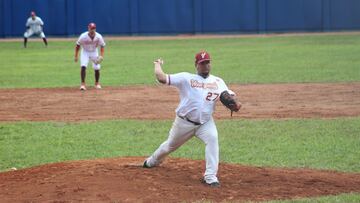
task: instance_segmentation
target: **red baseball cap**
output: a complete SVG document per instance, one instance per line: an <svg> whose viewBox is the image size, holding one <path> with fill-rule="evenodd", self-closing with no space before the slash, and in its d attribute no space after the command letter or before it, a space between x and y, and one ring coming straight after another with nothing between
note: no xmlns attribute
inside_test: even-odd
<svg viewBox="0 0 360 203"><path fill-rule="evenodd" d="M31 16L36 16L36 13L33 11L31 11Z"/></svg>
<svg viewBox="0 0 360 203"><path fill-rule="evenodd" d="M200 51L202 52L197 53L195 57L195 63L198 64L204 61L209 61L211 60L210 57L209 53L205 51Z"/></svg>
<svg viewBox="0 0 360 203"><path fill-rule="evenodd" d="M96 24L95 23L91 23L88 25L88 29L93 30L91 29L96 29Z"/></svg>

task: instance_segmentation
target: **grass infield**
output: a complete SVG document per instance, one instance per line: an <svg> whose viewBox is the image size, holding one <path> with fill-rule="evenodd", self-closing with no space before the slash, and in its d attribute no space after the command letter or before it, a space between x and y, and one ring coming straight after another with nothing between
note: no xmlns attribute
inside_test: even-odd
<svg viewBox="0 0 360 203"><path fill-rule="evenodd" d="M360 118L317 120L313 119L299 120L221 120L217 121L219 136L221 161L225 162L261 166L286 167L301 167L336 170L351 172L360 172L359 152L360 144ZM171 127L171 121L152 121L121 120L117 121L107 121L76 123L42 122L36 122L0 123L1 134L0 141L0 171L13 167L22 168L45 163L71 160L121 156L148 156L167 138L168 132ZM186 157L192 159L204 159L204 146L199 139L193 139L171 155L177 157Z"/></svg>

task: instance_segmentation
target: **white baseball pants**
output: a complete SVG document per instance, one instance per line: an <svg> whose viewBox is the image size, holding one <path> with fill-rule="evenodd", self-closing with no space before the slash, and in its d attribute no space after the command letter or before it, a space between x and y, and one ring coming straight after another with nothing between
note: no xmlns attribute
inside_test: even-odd
<svg viewBox="0 0 360 203"><path fill-rule="evenodd" d="M160 145L158 149L146 160L149 167L153 167L159 165L164 159L167 155L174 151L178 148L188 140L194 136L194 135L204 142L206 146L205 151L206 169L204 175L204 180L209 184L214 182L218 182L217 175L219 160L219 155L218 134L213 117L207 122L201 125L195 125L192 123L182 119L176 116L175 120L169 133L168 139Z"/></svg>
<svg viewBox="0 0 360 203"><path fill-rule="evenodd" d="M80 62L81 66L87 67L87 66L89 62L89 59L92 63L94 71L95 70L100 70L101 67L100 64L96 64L93 62L97 59L98 55L98 52L96 51L90 52L83 50L81 51Z"/></svg>
<svg viewBox="0 0 360 203"><path fill-rule="evenodd" d="M31 37L33 35L37 35L41 37L41 38L45 38L45 36L44 32L41 31L37 32L31 29L29 29L24 33L24 37L27 38Z"/></svg>

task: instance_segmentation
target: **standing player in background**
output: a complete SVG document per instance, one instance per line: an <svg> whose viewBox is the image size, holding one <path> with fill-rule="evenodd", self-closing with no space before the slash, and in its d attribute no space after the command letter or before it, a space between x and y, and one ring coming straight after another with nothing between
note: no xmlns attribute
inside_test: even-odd
<svg viewBox="0 0 360 203"><path fill-rule="evenodd" d="M24 45L25 49L27 46L27 42L28 38L35 34L36 35L41 37L46 46L47 46L47 40L43 31L43 26L44 24L41 18L35 15L37 14L33 11L31 13L31 17L28 18L26 24L27 31L24 33Z"/></svg>
<svg viewBox="0 0 360 203"><path fill-rule="evenodd" d="M174 74L165 74L162 69L163 60L159 59L154 62L155 66L155 76L160 83L174 86L179 89L180 97L180 102L176 110L176 117L168 136L167 140L161 144L157 150L149 157L144 161L143 168L149 168L157 166L162 162L167 155L174 151L195 135L205 143L205 150L206 168L202 182L212 187L219 187L220 185L217 175L219 160L218 134L216 126L212 116L216 102L221 94L226 91L234 94L227 86L221 78L211 75L210 72L211 67L210 60L210 56L207 52L203 51L195 55L195 66L198 74L193 74L185 72ZM242 105L234 99L234 111L238 111Z"/></svg>
<svg viewBox="0 0 360 203"><path fill-rule="evenodd" d="M100 63L102 62L104 55L104 51L105 43L103 38L100 34L96 32L96 27L95 23L90 23L88 26L88 31L81 34L76 44L75 51L75 62L79 61L78 60L78 53L81 45L82 48L80 61L81 67L81 83L80 90L86 90L85 80L86 76L86 69L90 59L94 68L95 76L95 89L101 89L101 86L99 82L100 76ZM100 46L100 57L98 54L97 46Z"/></svg>

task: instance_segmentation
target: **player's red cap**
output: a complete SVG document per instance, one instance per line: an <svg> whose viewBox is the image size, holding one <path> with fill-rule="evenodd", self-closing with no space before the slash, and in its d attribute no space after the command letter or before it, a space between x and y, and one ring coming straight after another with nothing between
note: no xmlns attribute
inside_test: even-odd
<svg viewBox="0 0 360 203"><path fill-rule="evenodd" d="M210 57L209 53L205 51L200 51L202 52L197 53L195 57L195 62L196 64L200 63L204 61L209 61L211 60Z"/></svg>
<svg viewBox="0 0 360 203"><path fill-rule="evenodd" d="M33 11L31 11L31 16L36 16L36 13Z"/></svg>
<svg viewBox="0 0 360 203"><path fill-rule="evenodd" d="M88 25L88 29L93 30L91 29L96 29L96 24L95 23L91 23Z"/></svg>

